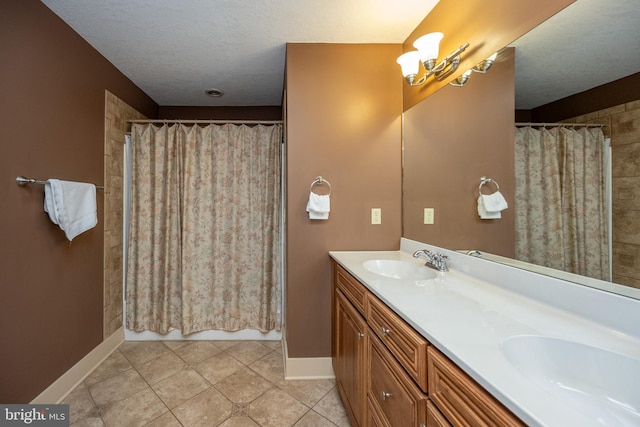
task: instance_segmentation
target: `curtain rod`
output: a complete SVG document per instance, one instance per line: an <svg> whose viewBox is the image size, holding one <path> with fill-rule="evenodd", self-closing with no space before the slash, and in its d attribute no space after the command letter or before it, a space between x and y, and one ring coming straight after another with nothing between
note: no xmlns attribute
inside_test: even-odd
<svg viewBox="0 0 640 427"><path fill-rule="evenodd" d="M605 127L605 124L597 124L575 123L536 123L520 122L516 122L515 125L517 127L526 127L530 126L533 127L537 126L542 127Z"/></svg>
<svg viewBox="0 0 640 427"><path fill-rule="evenodd" d="M284 122L281 120L197 120L165 119L157 119L155 120L128 120L129 123L161 123L192 124L196 124L200 123L205 124L281 124Z"/></svg>

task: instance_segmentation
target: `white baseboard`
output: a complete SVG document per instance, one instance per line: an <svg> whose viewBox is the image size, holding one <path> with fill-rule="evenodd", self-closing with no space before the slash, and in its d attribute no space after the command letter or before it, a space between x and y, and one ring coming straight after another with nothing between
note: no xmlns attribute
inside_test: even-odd
<svg viewBox="0 0 640 427"><path fill-rule="evenodd" d="M114 351L124 342L124 328L122 327L107 338L84 357L54 382L31 402L33 404L58 404L98 366Z"/></svg>
<svg viewBox="0 0 640 427"><path fill-rule="evenodd" d="M324 379L335 379L332 363L332 357L294 358L288 357L288 348L285 333L284 337L283 342L284 374L286 380L301 380Z"/></svg>

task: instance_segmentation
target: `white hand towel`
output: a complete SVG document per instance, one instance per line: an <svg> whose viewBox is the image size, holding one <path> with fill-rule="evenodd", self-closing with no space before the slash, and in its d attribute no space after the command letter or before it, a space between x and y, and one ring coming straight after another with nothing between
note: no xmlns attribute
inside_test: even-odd
<svg viewBox="0 0 640 427"><path fill-rule="evenodd" d="M44 187L45 196L44 203L44 210L48 213L50 220L58 226L59 222L55 208L55 203L54 198L52 192L51 185L47 182Z"/></svg>
<svg viewBox="0 0 640 427"><path fill-rule="evenodd" d="M45 185L45 198L44 207L52 222L58 225L64 231L67 238L70 241L78 235L94 227L97 223L96 188L93 184L64 181L53 179L49 179Z"/></svg>
<svg viewBox="0 0 640 427"><path fill-rule="evenodd" d="M319 195L310 191L309 199L307 205L306 210L309 214L310 219L324 220L328 219L329 214L330 210L330 195Z"/></svg>
<svg viewBox="0 0 640 427"><path fill-rule="evenodd" d="M497 219L501 218L501 211L507 209L508 205L502 194L498 190L497 192L488 195L484 194L480 195L477 202L478 208L478 213L481 219Z"/></svg>

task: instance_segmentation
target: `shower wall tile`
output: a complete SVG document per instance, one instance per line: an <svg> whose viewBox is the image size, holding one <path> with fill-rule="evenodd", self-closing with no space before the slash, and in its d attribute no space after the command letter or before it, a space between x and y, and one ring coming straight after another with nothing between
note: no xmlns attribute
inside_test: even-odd
<svg viewBox="0 0 640 427"><path fill-rule="evenodd" d="M640 143L631 143L633 144L613 145L612 143L612 156L613 160L612 165L612 176L615 178L630 178L640 176Z"/></svg>
<svg viewBox="0 0 640 427"><path fill-rule="evenodd" d="M640 211L640 175L632 177L614 177L612 181L612 190L613 210L617 212L622 212L634 210Z"/></svg>
<svg viewBox="0 0 640 427"><path fill-rule="evenodd" d="M613 278L615 283L618 283L633 287L640 288L640 245L634 244L627 244L617 242L619 243L614 244L613 253L613 269L614 273Z"/></svg>
<svg viewBox="0 0 640 427"><path fill-rule="evenodd" d="M634 100L636 101L632 101L625 104L625 108L628 112L629 111L637 109L640 109L640 100Z"/></svg>
<svg viewBox="0 0 640 427"><path fill-rule="evenodd" d="M591 112L575 118L575 122L578 123L585 123L592 122L598 119L599 115L598 116L598 112Z"/></svg>
<svg viewBox="0 0 640 427"><path fill-rule="evenodd" d="M104 162L105 178L104 227L104 243L103 308L104 312L103 329L104 338L108 337L122 326L122 314L123 236L123 188L124 136L129 130L129 120L147 118L111 93L106 90L105 95L105 123Z"/></svg>
<svg viewBox="0 0 640 427"><path fill-rule="evenodd" d="M612 143L616 145L640 143L640 108L625 109L625 111L612 115L612 139ZM629 103L624 106L636 106L636 103Z"/></svg>
<svg viewBox="0 0 640 427"><path fill-rule="evenodd" d="M640 246L640 211L636 210L632 210L628 211L623 211L613 212L612 218L615 225L613 229L613 241L618 243L631 244Z"/></svg>
<svg viewBox="0 0 640 427"><path fill-rule="evenodd" d="M610 107L596 112L598 118L609 117L610 117L616 114L623 113L625 112L625 104L621 104L616 106Z"/></svg>

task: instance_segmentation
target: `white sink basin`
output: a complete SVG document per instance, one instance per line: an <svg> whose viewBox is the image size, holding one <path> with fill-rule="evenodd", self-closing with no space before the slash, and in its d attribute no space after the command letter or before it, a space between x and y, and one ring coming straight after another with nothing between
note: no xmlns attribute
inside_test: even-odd
<svg viewBox="0 0 640 427"><path fill-rule="evenodd" d="M425 266L405 261L389 260L379 259L381 260L368 260L363 263L363 267L367 270L373 273L389 278L404 280L428 280L436 277L436 273L432 270Z"/></svg>
<svg viewBox="0 0 640 427"><path fill-rule="evenodd" d="M575 407L583 413L604 426L640 426L640 360L599 348L565 340L533 335L523 335L509 338L503 342L502 351L511 364L527 378L560 400Z"/></svg>

